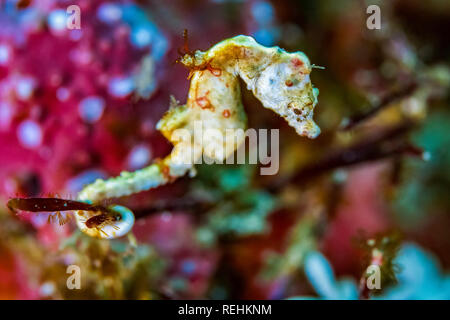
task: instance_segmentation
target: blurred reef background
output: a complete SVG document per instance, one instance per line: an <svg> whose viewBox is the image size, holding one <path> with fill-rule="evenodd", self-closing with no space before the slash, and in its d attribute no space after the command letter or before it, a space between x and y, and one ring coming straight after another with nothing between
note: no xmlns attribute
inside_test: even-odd
<svg viewBox="0 0 450 320"><path fill-rule="evenodd" d="M169 0L0 0L0 299L283 299L288 298L353 299L450 299L450 116L449 101L450 71L450 1L394 0L390 1L326 0ZM80 233L72 221L62 226L48 223L46 213L10 214L5 204L10 197L53 197L72 198L87 183L119 174L123 170L136 170L169 153L171 146L154 126L168 108L170 94L184 104L188 90L188 70L174 63L183 44L183 29L188 29L190 49L206 49L220 41L239 34L252 35L260 44L305 52L313 63L326 69L314 69L310 79L320 92L314 118L323 131L315 141L300 137L284 121L265 108L242 86L244 105L252 128L280 128L280 170L277 175L260 177L257 165L200 165L196 178L183 178L168 186L117 200L135 211L136 223L131 237L112 241L92 239ZM380 5L382 26L379 31L366 28L367 5ZM366 290L367 266L377 264L381 271L381 290ZM75 4L81 8L81 29L66 29L66 7ZM81 290L68 290L66 267L75 264L81 268Z"/></svg>

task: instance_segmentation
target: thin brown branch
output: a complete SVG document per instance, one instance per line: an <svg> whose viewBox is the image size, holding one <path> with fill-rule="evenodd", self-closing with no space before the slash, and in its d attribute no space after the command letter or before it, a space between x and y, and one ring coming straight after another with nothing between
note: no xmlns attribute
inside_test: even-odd
<svg viewBox="0 0 450 320"><path fill-rule="evenodd" d="M305 166L294 175L280 179L277 183L273 183L268 189L272 192L276 192L282 187L289 183L302 182L313 178L337 168L345 167L357 164L381 159L396 155L402 155L406 154L420 156L424 153L421 150L407 142L403 137L413 127L413 123L408 122L398 126L376 133L360 142L345 148L331 152L320 159Z"/></svg>
<svg viewBox="0 0 450 320"><path fill-rule="evenodd" d="M178 210L187 211L204 212L213 207L214 204L197 199L188 197L183 198L173 199L166 199L155 202L149 207L139 208L130 208L135 215L136 219L146 216L159 213L166 211L176 211Z"/></svg>
<svg viewBox="0 0 450 320"><path fill-rule="evenodd" d="M394 102L398 100L406 97L412 94L417 87L417 83L410 83L410 84L399 90L393 92L386 96L382 99L369 110L365 112L356 115L348 119L342 127L341 130L348 130L353 128L364 121L369 119Z"/></svg>

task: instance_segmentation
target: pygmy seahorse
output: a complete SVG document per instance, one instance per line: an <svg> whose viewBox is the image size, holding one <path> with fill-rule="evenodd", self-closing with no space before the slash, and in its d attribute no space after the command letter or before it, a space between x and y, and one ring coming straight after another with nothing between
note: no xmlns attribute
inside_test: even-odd
<svg viewBox="0 0 450 320"><path fill-rule="evenodd" d="M217 160L224 160L244 142L245 136L238 134L226 134L228 129L245 129L247 121L241 98L239 76L263 106L282 116L296 131L299 135L314 138L321 132L313 120L313 110L318 101L318 89L313 87L310 80L312 67L308 58L303 52L290 53L278 47L265 47L259 44L251 37L241 35L222 41L206 51L197 50L192 53L186 53L179 61L191 70L190 76L191 82L186 104L180 105L172 99L171 107L158 123L157 128L174 146L172 152L165 158L143 169L132 172L122 172L120 176L104 180L98 180L84 188L78 195L78 200L96 203L101 200L129 195L160 186L188 173L195 174L194 166L202 156ZM94 213L87 211L77 211L75 214L78 225L82 231L92 236L103 238L114 238L126 234L132 227L134 220L133 212L120 206L122 218L116 221L114 228L105 233L86 226L86 222ZM216 147L223 143L214 135L204 134L208 129L218 130L226 140L226 149ZM201 124L203 130L195 130L197 124Z"/></svg>

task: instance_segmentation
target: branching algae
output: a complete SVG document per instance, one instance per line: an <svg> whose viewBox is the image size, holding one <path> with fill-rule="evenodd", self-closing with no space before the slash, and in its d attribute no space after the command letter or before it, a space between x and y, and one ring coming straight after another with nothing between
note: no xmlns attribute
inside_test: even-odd
<svg viewBox="0 0 450 320"><path fill-rule="evenodd" d="M245 135L227 134L230 129L245 129L247 121L241 98L239 78L243 80L263 106L283 117L296 131L299 135L314 138L321 132L313 120L313 111L316 104L319 91L311 85L310 76L312 67L306 55L301 52L289 53L278 47L267 48L257 43L253 38L241 35L222 41L206 51L190 52L186 46L186 53L180 58L179 62L190 69L191 82L186 105L179 105L173 98L169 110L157 124L157 128L174 146L172 152L165 158L143 169L132 172L123 172L117 177L105 180L98 180L84 188L78 195L78 200L95 204L105 199L126 196L163 185L189 173L195 175L194 166L203 156L215 160L222 161L232 154L245 141ZM92 218L105 212L79 210L75 212L78 227L85 233L91 236L107 239L123 236L131 230L134 222L134 215L129 209L119 206L112 206L108 210L116 213L116 218L108 220L106 216ZM199 134L195 127L196 123L201 123L204 131L208 129L218 130L225 139L226 149L216 147L224 142L213 135L195 136ZM180 132L188 133L189 139L180 139Z"/></svg>

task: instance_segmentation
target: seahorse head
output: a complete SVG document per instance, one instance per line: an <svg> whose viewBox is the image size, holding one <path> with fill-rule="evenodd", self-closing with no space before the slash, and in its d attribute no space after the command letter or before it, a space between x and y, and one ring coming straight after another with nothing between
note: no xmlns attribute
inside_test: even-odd
<svg viewBox="0 0 450 320"><path fill-rule="evenodd" d="M318 89L313 87L310 79L310 75L312 68L308 58L304 53L300 52L289 53L279 48L270 48L274 51L272 60L261 71L254 84L253 92L266 108L273 110L284 118L293 127L294 127L299 135L315 138L320 133L320 129L313 120L313 110L318 101L317 97L319 93Z"/></svg>

